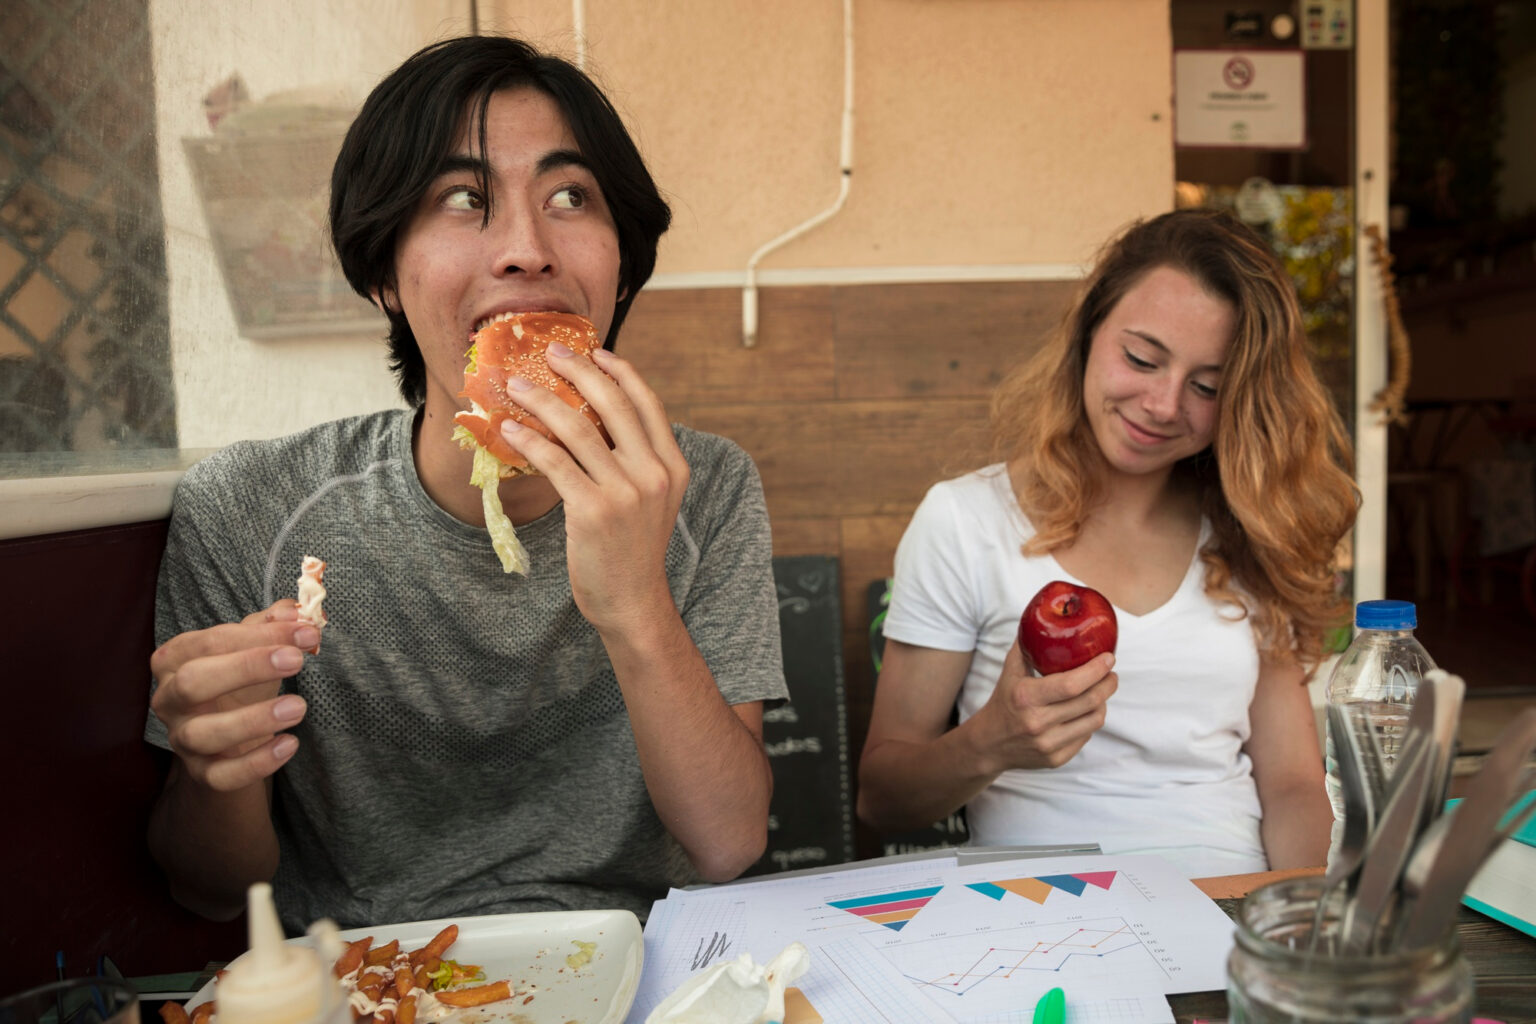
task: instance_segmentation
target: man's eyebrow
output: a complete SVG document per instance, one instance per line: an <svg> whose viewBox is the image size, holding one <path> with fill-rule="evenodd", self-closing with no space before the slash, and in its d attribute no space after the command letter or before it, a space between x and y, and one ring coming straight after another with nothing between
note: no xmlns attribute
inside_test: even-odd
<svg viewBox="0 0 1536 1024"><path fill-rule="evenodd" d="M542 174L555 170L573 166L591 172L592 168L589 163L579 151L571 149L558 149L545 154L538 162L535 173Z"/></svg>
<svg viewBox="0 0 1536 1024"><path fill-rule="evenodd" d="M461 173L472 173L477 175L488 173L489 169L487 163L483 159L465 154L451 154L442 161L435 177Z"/></svg>
<svg viewBox="0 0 1536 1024"><path fill-rule="evenodd" d="M535 173L541 175L560 169L574 166L590 172L592 168L580 152L572 149L557 149L544 154L539 160L535 168ZM489 164L481 157L460 153L447 156L439 168L437 176L465 173L489 175L491 171Z"/></svg>

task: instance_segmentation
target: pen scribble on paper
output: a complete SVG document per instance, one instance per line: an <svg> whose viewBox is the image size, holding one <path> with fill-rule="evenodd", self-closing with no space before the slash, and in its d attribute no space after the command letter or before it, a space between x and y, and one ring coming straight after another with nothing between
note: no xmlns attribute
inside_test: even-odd
<svg viewBox="0 0 1536 1024"><path fill-rule="evenodd" d="M692 968L696 970L706 965L712 960L724 954L731 944L729 938L725 933L715 932L710 939L700 939L698 949L693 959Z"/></svg>

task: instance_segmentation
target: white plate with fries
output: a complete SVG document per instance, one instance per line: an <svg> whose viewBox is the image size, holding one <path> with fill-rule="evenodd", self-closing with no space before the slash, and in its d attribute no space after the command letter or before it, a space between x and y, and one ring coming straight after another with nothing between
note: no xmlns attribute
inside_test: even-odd
<svg viewBox="0 0 1536 1024"><path fill-rule="evenodd" d="M401 951L421 950L451 924L458 924L458 936L442 957L481 967L484 979L466 982L463 988L507 981L514 996L482 1005L453 1009L446 1017L419 1015L418 1024L622 1024L633 1002L642 969L643 941L637 916L625 909L492 915L386 925L342 931L339 937L348 944L371 936L373 949L397 940ZM215 997L215 982L207 985L185 1006L188 1011ZM308 936L288 940L294 944L313 945L313 939Z"/></svg>

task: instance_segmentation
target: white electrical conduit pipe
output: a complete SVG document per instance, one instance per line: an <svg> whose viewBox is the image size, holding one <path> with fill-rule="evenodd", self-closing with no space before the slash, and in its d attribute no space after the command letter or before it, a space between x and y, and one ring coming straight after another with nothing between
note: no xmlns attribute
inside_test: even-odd
<svg viewBox="0 0 1536 1024"><path fill-rule="evenodd" d="M746 282L743 294L743 347L753 348L757 342L758 316L756 269L761 259L772 251L813 229L838 213L845 204L850 190L852 169L853 113L853 29L852 0L843 0L844 70L844 90L841 131L839 192L831 206L763 245L750 256L746 269Z"/></svg>
<svg viewBox="0 0 1536 1024"><path fill-rule="evenodd" d="M586 44L585 29L585 7L584 0L572 0L572 16L573 32L576 50L575 59L575 64L578 69L585 71Z"/></svg>

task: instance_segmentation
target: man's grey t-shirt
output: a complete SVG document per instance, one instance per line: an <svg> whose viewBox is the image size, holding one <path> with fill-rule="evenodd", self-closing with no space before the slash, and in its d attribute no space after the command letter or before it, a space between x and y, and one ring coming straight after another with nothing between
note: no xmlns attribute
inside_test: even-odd
<svg viewBox="0 0 1536 1024"><path fill-rule="evenodd" d="M656 817L640 771L625 703L600 639L573 603L567 572L563 505L517 531L532 561L528 575L504 574L484 529L455 519L426 496L410 456L414 413L395 410L333 422L279 440L236 444L191 467L177 490L157 596L156 643L186 631L238 620L294 592L303 555L325 559L328 621L319 651L285 687L308 701L297 755L275 775L273 816L282 854L273 889L286 927L294 931L329 916L344 927L496 912L621 907L643 916L668 887L696 881L685 855ZM674 601L728 704L785 699L768 523L759 479L748 455L729 440L675 426L692 475L665 559ZM151 713L145 735L166 747L164 726Z"/></svg>

